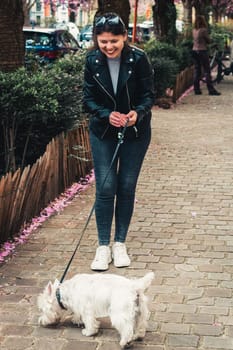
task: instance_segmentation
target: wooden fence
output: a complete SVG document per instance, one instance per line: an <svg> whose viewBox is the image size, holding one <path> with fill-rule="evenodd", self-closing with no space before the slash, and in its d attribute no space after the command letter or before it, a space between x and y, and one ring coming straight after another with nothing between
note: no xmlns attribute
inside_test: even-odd
<svg viewBox="0 0 233 350"><path fill-rule="evenodd" d="M44 155L40 158L31 166L26 166L23 170L19 169L14 173L8 173L0 179L0 244L1 244L12 238L22 228L24 224L30 222L32 218L38 215L43 208L44 208L74 182L76 182L81 178L86 176L92 168L92 164L88 130L86 123L82 123L77 129L59 135L48 144Z"/></svg>
<svg viewBox="0 0 233 350"><path fill-rule="evenodd" d="M175 87L173 93L173 102L175 103L182 95L193 83L193 73L194 67L192 66L187 68L178 74L176 78L176 82Z"/></svg>

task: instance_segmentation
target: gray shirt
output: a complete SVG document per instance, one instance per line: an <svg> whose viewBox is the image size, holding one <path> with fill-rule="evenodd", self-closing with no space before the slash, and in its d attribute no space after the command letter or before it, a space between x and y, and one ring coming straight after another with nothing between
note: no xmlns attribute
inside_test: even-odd
<svg viewBox="0 0 233 350"><path fill-rule="evenodd" d="M121 58L119 57L115 58L107 58L108 65L112 82L114 92L116 95L118 81L120 66L120 62Z"/></svg>

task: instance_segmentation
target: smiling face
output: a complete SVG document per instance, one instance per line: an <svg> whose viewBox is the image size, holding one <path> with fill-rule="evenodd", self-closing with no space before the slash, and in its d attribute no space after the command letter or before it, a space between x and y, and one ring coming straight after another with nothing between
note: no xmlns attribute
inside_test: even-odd
<svg viewBox="0 0 233 350"><path fill-rule="evenodd" d="M124 47L124 45L127 39L127 34L125 33L126 34L115 35L110 32L104 32L98 35L97 36L97 41L100 51L104 54L109 58L116 58L120 56L122 51Z"/></svg>

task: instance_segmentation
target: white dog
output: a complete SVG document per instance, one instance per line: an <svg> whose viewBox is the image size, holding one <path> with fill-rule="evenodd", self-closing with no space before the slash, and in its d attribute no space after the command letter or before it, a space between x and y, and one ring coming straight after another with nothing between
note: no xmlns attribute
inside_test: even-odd
<svg viewBox="0 0 233 350"><path fill-rule="evenodd" d="M96 318L109 317L113 326L117 329L120 335L120 346L123 348L129 345L131 341L145 337L148 314L147 299L144 293L151 283L154 278L154 272L149 272L144 277L137 279L130 279L118 275L110 274L78 274L61 284L56 279L53 285L50 281L44 290L44 292L38 296L38 305L41 315L39 318L39 324L44 326L56 323L64 317L64 312L72 313L72 322L85 325L82 331L82 335L89 336L95 335L99 331L100 322Z"/></svg>

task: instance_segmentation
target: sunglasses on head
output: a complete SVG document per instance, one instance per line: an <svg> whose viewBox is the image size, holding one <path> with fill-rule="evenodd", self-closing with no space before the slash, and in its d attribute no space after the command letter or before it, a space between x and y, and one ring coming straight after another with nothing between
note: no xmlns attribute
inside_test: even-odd
<svg viewBox="0 0 233 350"><path fill-rule="evenodd" d="M107 17L105 16L97 17L95 21L95 27L100 27L106 25L104 24L108 24L110 26L114 26L120 24L124 29L125 27L125 25L120 17L116 15L116 16Z"/></svg>

